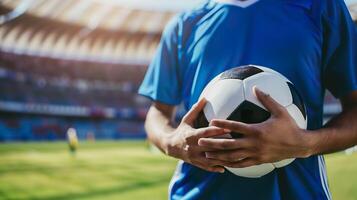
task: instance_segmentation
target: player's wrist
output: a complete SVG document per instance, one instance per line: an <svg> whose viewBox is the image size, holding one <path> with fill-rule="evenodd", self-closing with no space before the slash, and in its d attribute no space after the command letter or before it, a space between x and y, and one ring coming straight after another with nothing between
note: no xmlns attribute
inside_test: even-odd
<svg viewBox="0 0 357 200"><path fill-rule="evenodd" d="M165 154L166 155L171 156L172 152L172 132L168 133L165 133L161 139L161 145L163 150Z"/></svg>
<svg viewBox="0 0 357 200"><path fill-rule="evenodd" d="M180 158L180 150L179 146L178 135L176 129L165 134L162 139L162 146L165 154L171 157L178 158Z"/></svg>
<svg viewBox="0 0 357 200"><path fill-rule="evenodd" d="M314 132L310 130L303 130L303 137L304 149L305 149L302 156L304 158L306 158L317 154L319 152L316 149L317 145L316 138L316 134L314 134Z"/></svg>

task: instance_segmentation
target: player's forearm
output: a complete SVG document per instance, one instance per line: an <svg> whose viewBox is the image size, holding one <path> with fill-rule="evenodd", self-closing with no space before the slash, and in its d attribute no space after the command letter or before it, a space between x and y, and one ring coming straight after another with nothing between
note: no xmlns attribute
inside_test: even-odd
<svg viewBox="0 0 357 200"><path fill-rule="evenodd" d="M348 109L346 109L340 114L335 117L331 120L321 129L315 131L311 131L307 139L310 144L311 150L311 155L330 153L336 152L353 146L357 144L357 106L353 106Z"/></svg>
<svg viewBox="0 0 357 200"><path fill-rule="evenodd" d="M175 130L174 129L171 122L171 117L169 113L165 113L159 110L154 106L152 106L149 110L145 123L145 127L148 137L149 141L159 148L162 152L166 153L167 151L167 146L165 138L167 138L167 135L173 132Z"/></svg>

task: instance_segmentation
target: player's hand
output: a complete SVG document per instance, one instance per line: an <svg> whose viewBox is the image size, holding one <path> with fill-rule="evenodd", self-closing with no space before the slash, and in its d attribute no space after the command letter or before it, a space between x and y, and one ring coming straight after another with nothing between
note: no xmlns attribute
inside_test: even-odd
<svg viewBox="0 0 357 200"><path fill-rule="evenodd" d="M224 173L224 168L220 166L222 162L218 160L214 160L206 158L205 152L212 149L198 145L198 139L206 137L212 137L218 135L222 135L228 132L222 128L220 128L213 126L208 127L199 129L194 129L193 126L194 122L202 109L204 108L206 101L204 98L197 103L191 109L183 118L180 124L170 136L167 141L167 151L166 153L170 156L181 159L186 162L208 171Z"/></svg>
<svg viewBox="0 0 357 200"><path fill-rule="evenodd" d="M248 124L226 120L212 120L210 125L226 129L243 134L243 137L239 139L228 139L202 138L198 141L200 146L206 148L212 148L216 151L206 152L206 157L213 160L218 160L228 162L225 166L237 168L247 167L264 163L270 163L290 158L305 157L309 157L309 147L308 142L304 134L307 134L305 130L299 128L294 120L289 114L286 109L269 96L256 88L254 90L256 95L259 100L271 113L271 117L265 122L257 124Z"/></svg>

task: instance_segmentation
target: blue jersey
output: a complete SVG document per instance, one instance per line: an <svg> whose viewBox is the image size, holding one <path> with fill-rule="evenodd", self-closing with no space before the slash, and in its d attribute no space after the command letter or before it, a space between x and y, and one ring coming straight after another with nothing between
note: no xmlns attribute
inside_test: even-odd
<svg viewBox="0 0 357 200"><path fill-rule="evenodd" d="M196 102L206 84L218 74L233 67L250 64L269 67L279 72L292 81L302 95L306 103L308 118L308 129L312 130L321 128L324 96L325 89L329 89L335 97L340 98L357 89L357 36L355 26L343 0L248 0L244 2L233 0L222 3L211 0L192 10L183 13L179 15L169 23L164 32L157 52L148 70L144 80L139 90L140 94L160 102L172 105L184 104L187 110ZM263 177L255 179L236 176L227 171L222 174L208 172L184 162L180 162L170 184L170 199L261 199L272 200L285 199L292 200L327 199L331 198L328 187L323 156L313 156L305 159L297 159L291 164L285 167L277 169Z"/></svg>

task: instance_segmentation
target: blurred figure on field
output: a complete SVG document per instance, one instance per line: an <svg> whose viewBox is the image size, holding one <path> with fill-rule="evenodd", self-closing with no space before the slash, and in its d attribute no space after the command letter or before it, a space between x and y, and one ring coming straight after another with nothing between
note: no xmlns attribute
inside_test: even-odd
<svg viewBox="0 0 357 200"><path fill-rule="evenodd" d="M70 152L73 154L75 154L77 150L78 146L79 142L78 144L78 139L76 130L73 128L69 128L67 132L67 139L69 147Z"/></svg>

